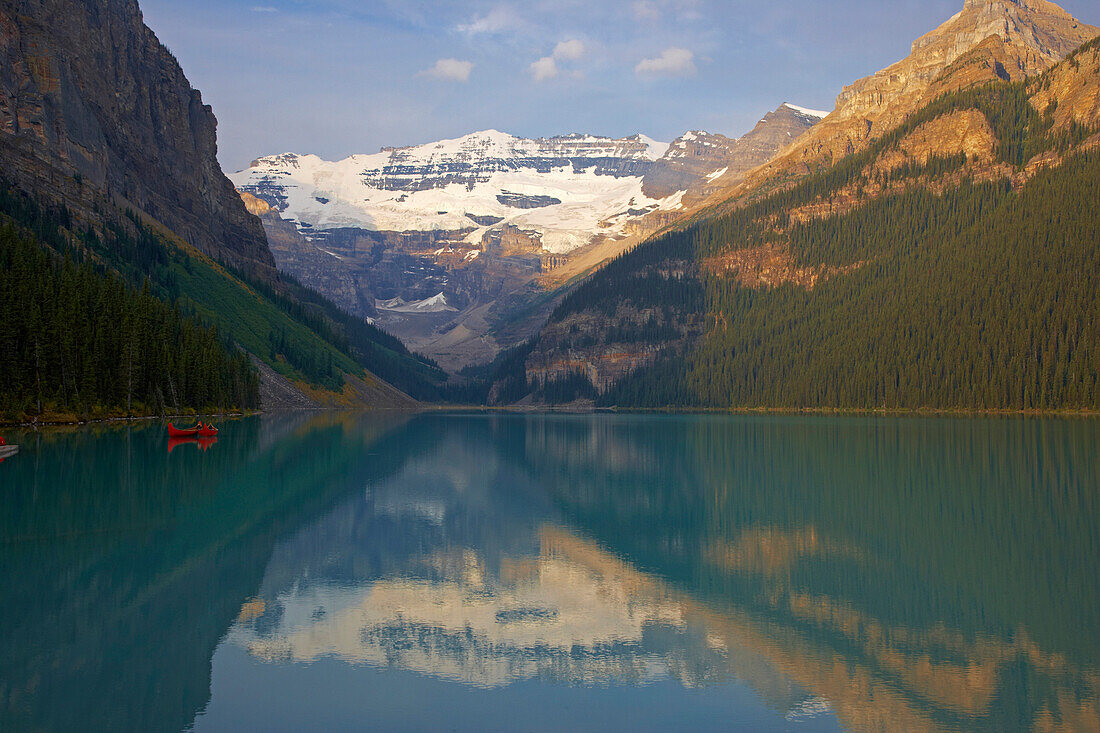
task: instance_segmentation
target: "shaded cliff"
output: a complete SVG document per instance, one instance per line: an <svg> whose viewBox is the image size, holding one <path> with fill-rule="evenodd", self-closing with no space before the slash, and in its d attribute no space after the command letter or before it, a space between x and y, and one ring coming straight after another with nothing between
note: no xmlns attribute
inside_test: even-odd
<svg viewBox="0 0 1100 733"><path fill-rule="evenodd" d="M216 160L216 118L190 84L175 58L144 23L136 0L0 0L0 164L22 187L92 216L96 193L123 208L139 209L209 256L269 279L276 275L260 221L248 214Z"/></svg>

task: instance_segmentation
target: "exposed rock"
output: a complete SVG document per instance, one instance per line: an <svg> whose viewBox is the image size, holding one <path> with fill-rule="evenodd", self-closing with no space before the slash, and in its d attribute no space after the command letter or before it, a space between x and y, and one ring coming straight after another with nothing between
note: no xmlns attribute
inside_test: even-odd
<svg viewBox="0 0 1100 733"><path fill-rule="evenodd" d="M723 186L738 181L750 170L772 159L778 151L792 142L821 120L825 113L813 113L785 103L774 111L769 113L748 133L738 139L697 131L689 132L671 143L665 155L655 163L643 180L643 190L649 197L662 198L681 190L687 191L692 198L700 198L714 188L716 179L721 178Z"/></svg>
<svg viewBox="0 0 1100 733"><path fill-rule="evenodd" d="M562 204L562 200L548 195L533 195L521 194L508 191L504 191L496 196L498 202L510 208L523 209L531 209L542 208Z"/></svg>
<svg viewBox="0 0 1100 733"><path fill-rule="evenodd" d="M254 356L250 358L260 378L260 397L261 407L266 411L283 410L320 409L322 406L299 389L288 379Z"/></svg>
<svg viewBox="0 0 1100 733"><path fill-rule="evenodd" d="M1032 97L1032 103L1039 112L1052 108L1055 128L1063 131L1073 124L1092 126L1100 125L1100 41L1088 45L1038 83Z"/></svg>
<svg viewBox="0 0 1100 733"><path fill-rule="evenodd" d="M6 174L37 194L63 202L94 216L71 183L74 176L121 205L138 208L208 255L263 276L274 276L275 266L260 223L247 212L216 161L216 121L211 110L191 86L174 57L143 22L136 0L0 0L0 162Z"/></svg>
<svg viewBox="0 0 1100 733"><path fill-rule="evenodd" d="M943 116L922 125L908 135L894 148L883 153L875 163L874 171L891 171L907 163L926 164L932 156L948 156L963 153L969 159L987 163L993 161L996 142L993 132L986 117L976 109L970 109Z"/></svg>
<svg viewBox="0 0 1100 733"><path fill-rule="evenodd" d="M785 284L793 284L808 290L812 289L820 282L835 275L849 273L861 267L863 262L841 267L831 267L823 265L803 267L797 265L788 247L771 244L765 246L730 250L721 255L703 262L703 268L717 274L729 274L746 287L765 289Z"/></svg>
<svg viewBox="0 0 1100 733"><path fill-rule="evenodd" d="M319 247L302 235L294 224L281 218L278 212L265 201L242 191L240 195L248 211L259 218L265 231L270 250L280 271L290 274L303 284L323 294L330 300L349 313L365 317L375 317L373 292L365 282L364 273L338 256Z"/></svg>
<svg viewBox="0 0 1100 733"><path fill-rule="evenodd" d="M723 197L747 193L768 181L806 173L866 147L869 142L897 126L910 114L943 92L987 81L1033 75L1048 69L1086 41L1100 34L1100 28L1081 23L1055 4L1041 0L966 0L963 10L936 29L913 42L911 55L883 70L846 87L838 97L835 111L771 162L750 172L740 186L732 179L717 181L724 185ZM978 51L964 60L962 56Z"/></svg>
<svg viewBox="0 0 1100 733"><path fill-rule="evenodd" d="M528 382L542 385L580 372L602 393L618 381L651 364L666 350L681 348L689 337L702 325L694 316L678 317L680 336L655 345L637 337L645 331L674 328L666 318L669 314L660 309L639 309L628 303L620 303L611 317L584 312L569 315L560 321L551 322L540 332L536 343L526 361L526 374Z"/></svg>

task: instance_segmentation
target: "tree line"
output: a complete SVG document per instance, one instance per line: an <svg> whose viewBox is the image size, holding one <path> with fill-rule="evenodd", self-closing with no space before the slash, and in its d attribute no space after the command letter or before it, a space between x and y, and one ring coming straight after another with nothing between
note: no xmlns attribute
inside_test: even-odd
<svg viewBox="0 0 1100 733"><path fill-rule="evenodd" d="M246 356L231 346L214 328L209 328L150 294L148 286L137 292L114 274L98 272L92 265L54 254L9 225L0 229L0 400L5 418L15 419L53 412L95 416L112 413L143 414L194 409L254 408L259 404L259 383Z"/></svg>

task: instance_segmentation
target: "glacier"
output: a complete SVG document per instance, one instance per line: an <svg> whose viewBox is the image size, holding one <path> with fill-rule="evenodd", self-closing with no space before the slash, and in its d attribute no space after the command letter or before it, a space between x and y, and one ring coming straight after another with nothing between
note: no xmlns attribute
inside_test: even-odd
<svg viewBox="0 0 1100 733"><path fill-rule="evenodd" d="M641 182L647 170L669 150L669 145L640 134L621 139L577 134L541 139L523 139L492 129L457 138L404 148L385 148L371 155L353 155L338 161L327 161L315 155L284 154L263 157L229 177L238 188L263 199L311 239L323 239L323 231L351 228L393 232L428 231L467 232L463 239L475 247L488 232L509 224L536 238L547 253L565 254L598 238L623 236L630 220L652 212L678 210L682 193L658 199L644 195Z"/></svg>

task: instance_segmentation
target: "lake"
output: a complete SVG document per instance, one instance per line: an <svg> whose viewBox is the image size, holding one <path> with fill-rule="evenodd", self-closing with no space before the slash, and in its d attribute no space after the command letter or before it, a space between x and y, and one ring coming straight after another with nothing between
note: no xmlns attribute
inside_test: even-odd
<svg viewBox="0 0 1100 733"><path fill-rule="evenodd" d="M802 417L301 413L226 421L216 442L172 444L160 424L3 433L23 449L0 468L0 730L207 731L386 730L1099 731L1100 713L1100 422L1094 420Z"/></svg>

